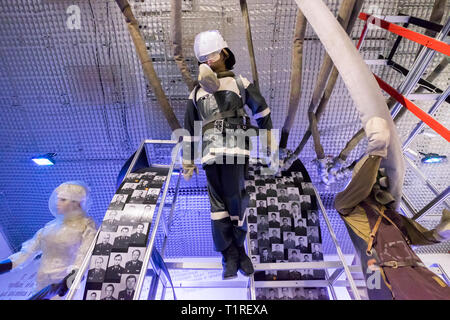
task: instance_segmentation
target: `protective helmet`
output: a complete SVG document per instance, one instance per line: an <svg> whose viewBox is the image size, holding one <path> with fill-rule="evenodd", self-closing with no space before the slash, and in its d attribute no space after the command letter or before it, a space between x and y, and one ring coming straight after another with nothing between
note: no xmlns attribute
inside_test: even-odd
<svg viewBox="0 0 450 320"><path fill-rule="evenodd" d="M49 199L49 208L52 215L56 217L62 216L58 214L57 205L58 198L62 198L67 199L73 201L79 202L82 210L86 213L89 209L91 204L90 189L84 182L78 181L69 181L63 183L54 189Z"/></svg>
<svg viewBox="0 0 450 320"><path fill-rule="evenodd" d="M194 50L196 57L199 62L205 62L209 59L210 55L216 55L221 52L222 49L228 47L227 43L223 38L218 30L211 30L205 31L200 33L196 35L194 43Z"/></svg>

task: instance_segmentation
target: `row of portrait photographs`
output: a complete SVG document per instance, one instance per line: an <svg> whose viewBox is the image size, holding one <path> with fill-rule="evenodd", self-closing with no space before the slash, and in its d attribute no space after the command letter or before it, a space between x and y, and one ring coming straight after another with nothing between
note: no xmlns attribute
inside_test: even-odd
<svg viewBox="0 0 450 320"><path fill-rule="evenodd" d="M123 252L127 250L129 246L141 246L145 247L147 240L149 225L149 223L139 223L135 225L123 225L118 227L116 232L102 231L98 235L97 242L94 248L93 255L107 255L112 252Z"/></svg>
<svg viewBox="0 0 450 320"><path fill-rule="evenodd" d="M87 282L92 283L101 283L105 281L116 283L119 283L125 275L134 274L138 275L142 268L142 260L146 250L146 247L129 247L126 253L111 253L110 255L98 256L93 256L90 262L90 266L89 266Z"/></svg>
<svg viewBox="0 0 450 320"><path fill-rule="evenodd" d="M281 288L256 288L256 300L329 300L329 296L328 291L326 287L314 288L304 287L283 287Z"/></svg>
<svg viewBox="0 0 450 320"><path fill-rule="evenodd" d="M102 225L102 231L117 231L117 227L121 225L133 225L146 222L151 222L155 211L156 205L132 204L126 204L124 210L107 210Z"/></svg>
<svg viewBox="0 0 450 320"><path fill-rule="evenodd" d="M138 277L138 275L131 274L127 275L121 279L120 283L103 283L101 290L86 290L85 300L132 300L135 293L135 289Z"/></svg>
<svg viewBox="0 0 450 320"><path fill-rule="evenodd" d="M255 273L254 277L255 281L279 281L302 280L325 280L325 271L322 269L291 269L289 270L273 270L259 271ZM279 260L278 263L287 262L284 260Z"/></svg>
<svg viewBox="0 0 450 320"><path fill-rule="evenodd" d="M293 226L293 228L303 228L306 233L306 227L320 226L320 222L318 218L318 214L316 210L306 210L306 212L300 212L296 205L292 206L283 204L283 208L278 211L268 211L267 214L261 208L259 214L257 208L246 208L245 215L249 224L253 224L255 223L260 226L260 230L266 230L269 228L279 228L283 225L286 229L290 229L286 226Z"/></svg>
<svg viewBox="0 0 450 320"><path fill-rule="evenodd" d="M312 209L312 197L309 195L300 195L298 200L290 200L288 195L281 197L268 197L265 199L257 199L256 194L254 193L249 193L249 201L248 208L262 208L257 210L258 214L262 209L261 213L267 214L267 212L271 211L278 212L283 209L292 211L296 209L298 212Z"/></svg>
<svg viewBox="0 0 450 320"><path fill-rule="evenodd" d="M128 190L120 190L121 193L115 194L108 208L110 210L123 210L127 204L156 204L161 190L160 188L150 188L146 190L135 190L130 193L124 193ZM130 183L125 183L125 185L133 185Z"/></svg>
<svg viewBox="0 0 450 320"><path fill-rule="evenodd" d="M306 244L305 237L300 237L303 239L298 241L299 244L292 248L289 245L288 249L285 244L279 243L273 243L266 246L261 245L256 247L254 246L256 241L252 240L250 251L252 262L257 263L272 263L278 260L286 260L289 262L300 262L323 261L322 247L321 243L311 243L310 245Z"/></svg>
<svg viewBox="0 0 450 320"><path fill-rule="evenodd" d="M257 239L259 244L284 243L285 241L290 239L298 245L303 241L303 237L306 237L306 241L308 244L313 243L320 243L321 239L318 226L313 226L301 227L299 221L296 227L293 227L293 223L285 221L289 218L283 218L283 222L280 228L266 228L267 224L259 225L254 223L248 224L248 232L250 240Z"/></svg>
<svg viewBox="0 0 450 320"><path fill-rule="evenodd" d="M143 189L151 187L153 186L158 187L162 187L163 184L166 179L166 175L160 175L156 172L152 171L147 171L149 172L137 173L129 173L127 177L125 178L123 182L126 183L135 183L139 184L138 189L145 190Z"/></svg>

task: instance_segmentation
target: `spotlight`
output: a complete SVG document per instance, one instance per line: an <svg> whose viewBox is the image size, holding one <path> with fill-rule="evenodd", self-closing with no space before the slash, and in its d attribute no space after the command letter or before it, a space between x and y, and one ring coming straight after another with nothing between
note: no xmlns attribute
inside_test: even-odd
<svg viewBox="0 0 450 320"><path fill-rule="evenodd" d="M424 156L423 157L421 160L421 162L426 163L439 163L443 161L447 158L447 156L434 153L426 153L428 154L420 153Z"/></svg>
<svg viewBox="0 0 450 320"><path fill-rule="evenodd" d="M55 160L52 158L57 154L55 153L47 153L47 154L34 157L32 159L35 163L41 166L50 166L55 164Z"/></svg>

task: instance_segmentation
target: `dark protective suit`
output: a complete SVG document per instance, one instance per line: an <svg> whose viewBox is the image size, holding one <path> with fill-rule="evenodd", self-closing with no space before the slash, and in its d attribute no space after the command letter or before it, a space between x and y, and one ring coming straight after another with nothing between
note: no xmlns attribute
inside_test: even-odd
<svg viewBox="0 0 450 320"><path fill-rule="evenodd" d="M410 245L428 245L440 242L440 236L433 230L428 230L412 220L396 212L392 205L394 198L388 192L381 189L377 181L378 171L382 157L370 155L345 190L338 194L335 199L335 207L345 222L362 264L363 272L366 280L373 275L368 266L379 267L383 280L379 288L368 288L369 299L403 299L407 300L450 299L450 288L436 275L426 268L420 259L411 248Z"/></svg>
<svg viewBox="0 0 450 320"><path fill-rule="evenodd" d="M248 159L250 152L250 146L248 136L243 145L237 144L238 138L223 135L226 130L239 128L244 129L248 127L249 119L245 112L243 104L243 95L245 98L245 102L251 110L259 128L271 130L272 124L269 108L257 88L246 79L242 77L236 77L230 70L217 74L220 84L218 91L210 94L201 88L192 92L189 99L185 116L185 127L191 136L184 139L183 150L183 160L193 162L196 156L195 151L196 142L195 135L202 134L202 150L201 161L206 174L211 208L211 222L215 251L223 251L233 242L239 247L244 244L247 228L245 213L249 200L244 184ZM202 121L202 133L195 132L195 121Z"/></svg>

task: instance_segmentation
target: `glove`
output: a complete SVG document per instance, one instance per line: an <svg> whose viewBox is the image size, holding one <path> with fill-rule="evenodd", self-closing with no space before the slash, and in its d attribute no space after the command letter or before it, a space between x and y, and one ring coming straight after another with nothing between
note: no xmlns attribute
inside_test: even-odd
<svg viewBox="0 0 450 320"><path fill-rule="evenodd" d="M0 274L6 273L12 269L12 261L9 259L7 259L0 262Z"/></svg>
<svg viewBox="0 0 450 320"><path fill-rule="evenodd" d="M62 296L66 295L67 292L71 286L76 276L78 270L76 269L74 269L59 283L58 295L62 297Z"/></svg>
<svg viewBox="0 0 450 320"><path fill-rule="evenodd" d="M195 171L197 175L198 173L198 169L196 165L192 162L183 162L182 166L183 168L183 176L186 181L189 181L192 177Z"/></svg>
<svg viewBox="0 0 450 320"><path fill-rule="evenodd" d="M204 63L199 66L199 72L198 81L202 88L207 92L212 94L218 90L220 86L220 83L217 77L217 74L206 64Z"/></svg>

